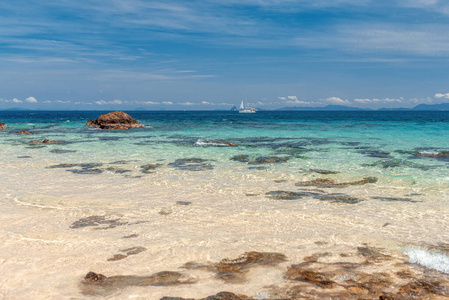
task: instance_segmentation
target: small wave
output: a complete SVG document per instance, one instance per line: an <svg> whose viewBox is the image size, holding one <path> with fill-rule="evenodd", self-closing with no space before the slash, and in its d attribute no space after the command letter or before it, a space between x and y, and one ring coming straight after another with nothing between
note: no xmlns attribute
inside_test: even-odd
<svg viewBox="0 0 449 300"><path fill-rule="evenodd" d="M201 139L198 139L194 144L195 146L208 147L225 147L236 146L236 144L225 142L217 142L209 141Z"/></svg>
<svg viewBox="0 0 449 300"><path fill-rule="evenodd" d="M437 156L441 153L437 151L420 151L419 154L423 156Z"/></svg>
<svg viewBox="0 0 449 300"><path fill-rule="evenodd" d="M431 251L427 249L418 247L408 247L405 254L409 257L409 262L418 264L428 268L436 270L444 273L449 274L449 256L442 253L436 252Z"/></svg>

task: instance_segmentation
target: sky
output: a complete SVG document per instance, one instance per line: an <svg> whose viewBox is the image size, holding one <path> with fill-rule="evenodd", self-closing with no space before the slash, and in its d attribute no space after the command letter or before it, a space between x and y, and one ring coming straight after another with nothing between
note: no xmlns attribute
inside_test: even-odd
<svg viewBox="0 0 449 300"><path fill-rule="evenodd" d="M329 105L342 105L374 109L381 108L412 107L422 103L429 104L449 102L449 1L445 0L169 0L162 1L141 0L23 0L0 2L0 108L106 110L126 109L169 110L206 110L229 109L247 96L248 105L262 109L274 109L289 106L319 107Z"/></svg>

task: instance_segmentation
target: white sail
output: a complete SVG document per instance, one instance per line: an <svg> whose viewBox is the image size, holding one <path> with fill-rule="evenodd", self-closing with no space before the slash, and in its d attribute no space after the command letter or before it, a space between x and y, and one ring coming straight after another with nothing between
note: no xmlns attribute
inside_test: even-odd
<svg viewBox="0 0 449 300"><path fill-rule="evenodd" d="M242 110L246 107L244 107L244 102L243 99L240 105L239 109Z"/></svg>

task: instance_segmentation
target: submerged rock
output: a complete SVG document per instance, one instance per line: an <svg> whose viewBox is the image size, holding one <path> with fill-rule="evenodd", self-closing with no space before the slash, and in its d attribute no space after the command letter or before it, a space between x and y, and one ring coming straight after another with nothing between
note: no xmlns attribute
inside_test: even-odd
<svg viewBox="0 0 449 300"><path fill-rule="evenodd" d="M249 156L250 155L238 155L231 157L230 160L241 162L248 162L250 161Z"/></svg>
<svg viewBox="0 0 449 300"><path fill-rule="evenodd" d="M294 185L298 186L313 186L321 188L342 188L350 186L359 185L363 185L371 183L375 183L379 180L375 177L366 177L362 179L357 181L339 183L331 179L323 179L321 178L308 181L299 182Z"/></svg>
<svg viewBox="0 0 449 300"><path fill-rule="evenodd" d="M262 157L258 157L252 161L249 162L249 164L257 165L260 164L280 163L281 163L289 161L287 160L289 159L285 157L271 156L260 156Z"/></svg>
<svg viewBox="0 0 449 300"><path fill-rule="evenodd" d="M122 111L115 111L107 114L103 114L99 116L96 120L88 120L85 126L90 126L102 129L126 129L139 127L143 127L143 125L139 123L128 114Z"/></svg>
<svg viewBox="0 0 449 300"><path fill-rule="evenodd" d="M4 123L1 123L0 121L0 130L3 129L4 129L8 126Z"/></svg>
<svg viewBox="0 0 449 300"><path fill-rule="evenodd" d="M193 171L198 171L211 170L213 169L213 165L207 162L210 160L198 158L185 158L183 159L178 159L167 165L171 167L182 170Z"/></svg>
<svg viewBox="0 0 449 300"><path fill-rule="evenodd" d="M18 131L18 134L21 135L31 135L33 134L29 132L24 130L22 130Z"/></svg>
<svg viewBox="0 0 449 300"><path fill-rule="evenodd" d="M172 286L184 284L190 284L195 282L195 280L191 278L184 278L182 273L170 271L164 271L147 276L136 276L130 275L126 276L122 275L108 277L104 275L93 272L89 272L84 278L81 283L81 292L86 295L106 296L131 286Z"/></svg>
<svg viewBox="0 0 449 300"><path fill-rule="evenodd" d="M272 252L259 252L254 251L250 252L247 252L235 259L224 259L215 264L207 265L191 262L184 265L184 268L189 269L199 269L214 272L218 278L226 282L237 283L245 282L247 273L254 267L273 267L287 260L286 256L284 254Z"/></svg>
<svg viewBox="0 0 449 300"><path fill-rule="evenodd" d="M254 299L244 295L239 295L229 292L220 292L215 295L207 296L209 297L198 299L201 300L252 300ZM163 297L159 300L196 300L192 298L169 297Z"/></svg>
<svg viewBox="0 0 449 300"><path fill-rule="evenodd" d="M60 144L61 142L57 140L54 140L52 141L48 139L44 139L43 141L32 141L29 143L34 144Z"/></svg>

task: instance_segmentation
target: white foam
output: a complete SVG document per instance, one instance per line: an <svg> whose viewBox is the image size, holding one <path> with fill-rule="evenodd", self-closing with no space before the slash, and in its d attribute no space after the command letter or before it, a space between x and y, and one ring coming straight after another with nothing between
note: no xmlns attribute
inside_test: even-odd
<svg viewBox="0 0 449 300"><path fill-rule="evenodd" d="M230 146L230 145L226 143L214 142L201 139L198 139L195 143L194 145L196 146L209 147L207 146L218 147L225 147Z"/></svg>
<svg viewBox="0 0 449 300"><path fill-rule="evenodd" d="M440 152L436 151L420 151L419 154L425 156L436 156L440 154Z"/></svg>
<svg viewBox="0 0 449 300"><path fill-rule="evenodd" d="M428 268L436 270L444 273L449 274L449 256L441 253L431 251L427 249L416 247L408 247L405 254L409 257L409 262L418 264Z"/></svg>

